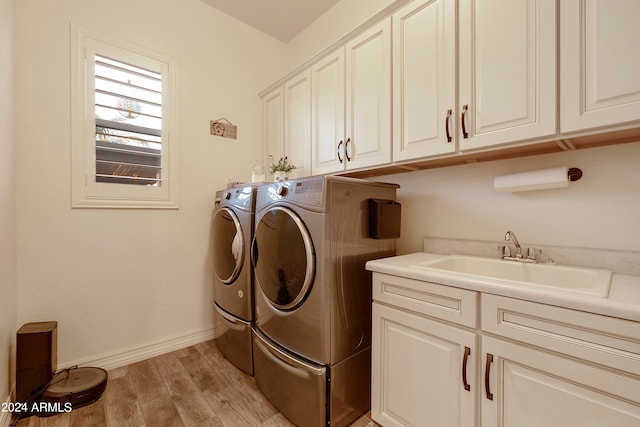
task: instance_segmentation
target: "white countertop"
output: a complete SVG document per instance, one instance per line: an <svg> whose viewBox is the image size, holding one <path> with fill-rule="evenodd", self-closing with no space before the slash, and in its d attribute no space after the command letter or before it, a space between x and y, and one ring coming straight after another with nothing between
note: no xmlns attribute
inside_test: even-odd
<svg viewBox="0 0 640 427"><path fill-rule="evenodd" d="M367 270L455 287L536 302L636 321L640 321L640 277L613 273L609 296L605 298L547 287L523 287L492 283L489 279L441 271L412 267L413 265L446 257L446 255L421 252L376 260L367 262L366 266Z"/></svg>

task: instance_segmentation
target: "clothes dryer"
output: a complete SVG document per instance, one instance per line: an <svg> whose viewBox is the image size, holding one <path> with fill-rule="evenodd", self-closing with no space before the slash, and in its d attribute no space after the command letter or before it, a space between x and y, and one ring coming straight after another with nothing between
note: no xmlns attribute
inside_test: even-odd
<svg viewBox="0 0 640 427"><path fill-rule="evenodd" d="M311 177L258 187L256 198L256 223L252 251L255 281L256 322L254 328L254 374L259 388L284 415L300 426L346 425L369 409L371 321L371 276L364 266L368 260L395 255L395 239L373 239L370 220L370 200L386 200L395 204L397 185L337 177Z"/></svg>
<svg viewBox="0 0 640 427"><path fill-rule="evenodd" d="M222 332L218 333L215 340L220 351L233 363L248 374L253 375L253 353L251 335L251 326L254 321L253 278L253 270L250 263L250 245L253 237L255 197L256 187L248 184L216 192L216 205L212 220L212 260L214 276L214 310L216 314L216 325L221 325Z"/></svg>

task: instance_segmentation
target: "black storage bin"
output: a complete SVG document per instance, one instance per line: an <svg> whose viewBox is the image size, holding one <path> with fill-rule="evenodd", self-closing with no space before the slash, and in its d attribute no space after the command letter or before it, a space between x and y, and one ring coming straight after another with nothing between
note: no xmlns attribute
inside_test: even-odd
<svg viewBox="0 0 640 427"><path fill-rule="evenodd" d="M400 237L401 219L401 204L393 200L383 199L369 199L370 216L369 219L369 237L376 239L391 239Z"/></svg>

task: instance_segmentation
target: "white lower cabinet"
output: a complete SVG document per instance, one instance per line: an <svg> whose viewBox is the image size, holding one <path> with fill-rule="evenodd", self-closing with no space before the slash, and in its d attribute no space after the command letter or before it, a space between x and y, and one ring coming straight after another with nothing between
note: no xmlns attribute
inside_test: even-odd
<svg viewBox="0 0 640 427"><path fill-rule="evenodd" d="M476 380L475 379L476 334L413 314L379 304L373 303L373 328L372 345L375 350L372 354L372 416L375 421L385 426L474 426Z"/></svg>
<svg viewBox="0 0 640 427"><path fill-rule="evenodd" d="M475 426L476 395L479 391L476 368L478 359L477 335L471 328L477 325L477 293L400 277L375 273L373 277L372 374L372 419L385 426Z"/></svg>
<svg viewBox="0 0 640 427"><path fill-rule="evenodd" d="M622 375L618 372L575 359L489 337L482 337L484 386L481 401L482 426L538 427L593 426L640 427L640 378Z"/></svg>
<svg viewBox="0 0 640 427"><path fill-rule="evenodd" d="M599 426L636 427L640 425L640 323L627 320L493 295L483 294L481 298L482 338L482 368L483 388L480 407L483 427L496 426L532 427L537 426ZM487 337L486 333L498 335Z"/></svg>
<svg viewBox="0 0 640 427"><path fill-rule="evenodd" d="M373 277L372 394L371 413L374 420L384 426L426 426L539 427L595 426L640 427L640 322L478 292L374 272Z"/></svg>

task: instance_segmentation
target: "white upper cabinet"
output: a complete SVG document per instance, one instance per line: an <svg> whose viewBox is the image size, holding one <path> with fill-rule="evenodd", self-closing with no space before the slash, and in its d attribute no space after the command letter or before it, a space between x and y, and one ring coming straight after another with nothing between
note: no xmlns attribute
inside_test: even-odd
<svg viewBox="0 0 640 427"><path fill-rule="evenodd" d="M262 113L263 135L264 157L272 155L274 159L278 159L284 155L284 95L282 85L262 97Z"/></svg>
<svg viewBox="0 0 640 427"><path fill-rule="evenodd" d="M391 21L389 17L354 38L346 44L345 53L346 80L345 84L346 94L346 118L344 153L347 169L364 168L391 162Z"/></svg>
<svg viewBox="0 0 640 427"><path fill-rule="evenodd" d="M460 150L468 150L555 135L556 129L556 0L461 0L459 4L459 90Z"/></svg>
<svg viewBox="0 0 640 427"><path fill-rule="evenodd" d="M284 99L284 153L288 158L290 162L296 166L293 176L298 177L311 176L311 71L308 69L286 82L283 87Z"/></svg>
<svg viewBox="0 0 640 427"><path fill-rule="evenodd" d="M276 163L281 157L288 156L289 161L297 167L292 175L298 177L311 175L311 163L310 144L311 132L310 128L311 112L311 70L306 70L288 80L283 85L279 86L262 97L263 131L264 157L271 155Z"/></svg>
<svg viewBox="0 0 640 427"><path fill-rule="evenodd" d="M332 173L375 166L391 162L391 23L390 18L378 23L349 41L345 46L326 56L312 66L312 174Z"/></svg>
<svg viewBox="0 0 640 427"><path fill-rule="evenodd" d="M313 174L321 174L337 172L344 170L343 155L338 153L344 146L344 110L345 88L344 48L340 48L312 66L311 72L312 84L312 170Z"/></svg>
<svg viewBox="0 0 640 427"><path fill-rule="evenodd" d="M620 124L622 125L640 121L640 56L637 52L636 44L640 38L640 2L636 0L561 0L560 4L560 78L561 116L560 131L564 133Z"/></svg>
<svg viewBox="0 0 640 427"><path fill-rule="evenodd" d="M441 154L454 153L456 149L455 79L456 75L456 31L455 2L448 0L418 0L408 4L393 15L393 157L394 162Z"/></svg>
<svg viewBox="0 0 640 427"><path fill-rule="evenodd" d="M600 145L611 142L626 142L640 133L640 57L632 48L640 37L640 0L413 0L403 4L389 16L354 36L348 35L343 38L345 44L311 64L310 69L263 96L263 130L265 153L277 158L287 154L299 168L295 176L363 171L370 175L376 167L396 164L400 169L428 167L430 157L443 166L443 159L515 157L524 153L519 147L527 145L528 153L562 147Z"/></svg>

